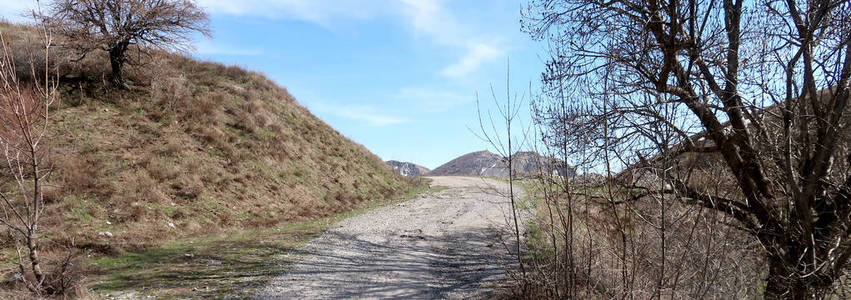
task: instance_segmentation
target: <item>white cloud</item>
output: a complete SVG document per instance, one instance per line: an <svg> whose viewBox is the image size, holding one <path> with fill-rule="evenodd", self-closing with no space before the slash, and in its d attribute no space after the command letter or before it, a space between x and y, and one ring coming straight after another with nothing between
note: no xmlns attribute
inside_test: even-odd
<svg viewBox="0 0 851 300"><path fill-rule="evenodd" d="M400 124L409 122L408 120L392 117L375 113L369 110L347 109L342 109L344 110L337 111L336 114L342 117L347 118L354 120L365 121L369 124L373 126L382 126Z"/></svg>
<svg viewBox="0 0 851 300"><path fill-rule="evenodd" d="M426 113L439 113L447 111L461 104L469 102L475 98L471 95L468 96L458 92L445 90L439 88L417 87L406 87L399 90L399 92L392 97L396 100L405 103L413 103L416 110Z"/></svg>
<svg viewBox="0 0 851 300"><path fill-rule="evenodd" d="M404 5L402 9L403 14L410 18L411 24L415 31L420 32L438 37L443 36L440 34L445 32L446 27L455 27L454 20L445 15L441 7L441 2L429 0L403 0Z"/></svg>
<svg viewBox="0 0 851 300"><path fill-rule="evenodd" d="M476 44L469 47L465 56L464 56L458 61L444 68L441 72L444 76L456 79L460 79L470 74L479 68L484 63L497 59L502 55L502 51L486 44Z"/></svg>
<svg viewBox="0 0 851 300"><path fill-rule="evenodd" d="M344 118L357 121L363 121L372 126L378 126L378 127L405 123L409 122L408 120L396 117L380 112L372 106L362 105L342 105L330 104L319 101L311 101L306 103L305 103L310 109Z"/></svg>
<svg viewBox="0 0 851 300"><path fill-rule="evenodd" d="M314 23L324 26L329 26L334 19L368 19L380 13L386 6L387 0L377 1L339 0L250 0L232 1L210 0L200 0L197 2L209 12L214 13L221 13L240 16L262 16L272 18L287 18Z"/></svg>
<svg viewBox="0 0 851 300"><path fill-rule="evenodd" d="M264 51L259 48L243 47L218 44L214 43L208 40L205 40L200 42L196 43L195 50L196 53L204 55L217 55L240 56L254 56L263 55Z"/></svg>
<svg viewBox="0 0 851 300"><path fill-rule="evenodd" d="M504 53L497 41L486 39L483 35L472 32L470 26L460 23L456 17L443 8L444 1L436 0L402 0L405 5L403 12L411 20L411 24L416 33L432 39L441 45L461 50L464 54L455 62L442 69L440 74L456 80L464 78L477 70L483 64L498 58Z"/></svg>
<svg viewBox="0 0 851 300"><path fill-rule="evenodd" d="M398 18L409 27L416 37L426 39L459 53L458 58L440 70L439 74L454 80L459 80L475 72L484 64L493 61L503 55L505 51L501 42L473 29L473 24L464 23L446 7L448 0L377 0L370 1L354 0L250 0L236 1L200 0L199 4L212 13L221 13L240 16L262 16L272 18L284 18L313 23L333 29L335 22L342 20L367 20L378 17Z"/></svg>

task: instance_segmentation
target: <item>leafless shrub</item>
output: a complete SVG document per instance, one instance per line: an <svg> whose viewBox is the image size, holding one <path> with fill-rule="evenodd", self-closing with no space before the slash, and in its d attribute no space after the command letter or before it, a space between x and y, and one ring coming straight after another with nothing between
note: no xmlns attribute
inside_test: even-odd
<svg viewBox="0 0 851 300"><path fill-rule="evenodd" d="M0 216L0 224L9 229L17 251L18 259L17 265L20 282L35 296L62 294L77 283L72 271L72 254L52 264L41 252L42 237L41 220L45 212L45 202L44 185L52 170L50 163L49 150L45 144L50 130L50 107L56 99L56 82L50 79L50 50L52 46L52 36L46 27L42 27L43 47L38 53L43 53L42 74L36 75L35 59L30 55L31 74L30 81L23 81L19 75L15 60L1 32L0 33L0 93L0 150L2 154L4 169L2 188L0 192L2 212ZM49 266L45 272L43 265Z"/></svg>
<svg viewBox="0 0 851 300"><path fill-rule="evenodd" d="M63 159L55 162L54 167L58 174L58 178L62 188L66 194L71 194L86 191L98 191L102 193L108 193L109 188L101 184L97 179L99 175L96 168L88 167L91 163L84 160L79 157L68 155Z"/></svg>
<svg viewBox="0 0 851 300"><path fill-rule="evenodd" d="M181 74L177 74L166 72L162 72L157 76L151 78L151 99L163 110L162 114L174 114L176 107L189 104L187 100L191 98L192 92L191 87L188 86L186 77Z"/></svg>
<svg viewBox="0 0 851 300"><path fill-rule="evenodd" d="M549 41L552 53L543 76L543 95L536 108L546 144L557 154L587 165L589 171L603 173L606 182L582 192L568 182L550 193L553 205L566 211L566 219L576 215L575 205L558 203L570 198L588 202L588 217L609 221L610 225L597 228L609 234L608 245L589 253L604 259L590 262L584 284L596 293L620 297L697 297L728 295L754 296L758 292L743 274L764 276L765 298L822 298L846 275L851 251L849 224L851 217L848 111L851 71L851 0L804 1L698 1L661 2L532 0L524 17L524 29L534 37ZM554 284L570 286L564 292L572 295L578 266L569 257L577 252L567 250L568 281ZM578 238L574 230L553 226L566 239ZM596 239L588 229L588 246ZM575 226L567 219L561 227Z"/></svg>
<svg viewBox="0 0 851 300"><path fill-rule="evenodd" d="M522 106L526 100L526 94L512 94L510 86L510 66L507 66L506 76L505 99L500 101L492 85L490 90L492 99L497 108L496 116L492 111L482 111L477 93L476 102L477 106L478 130L473 133L487 143L500 155L505 158L504 167L508 169L508 192L502 196L509 200L511 215L507 221L508 225L513 232L513 241L502 242L515 255L519 270L519 274L510 273L521 286L521 291L525 293L529 285L527 281L527 267L523 257L524 253L522 244L520 208L518 206L518 193L514 191L519 177L516 173L515 162L516 156L526 145L528 128L523 126L517 119Z"/></svg>

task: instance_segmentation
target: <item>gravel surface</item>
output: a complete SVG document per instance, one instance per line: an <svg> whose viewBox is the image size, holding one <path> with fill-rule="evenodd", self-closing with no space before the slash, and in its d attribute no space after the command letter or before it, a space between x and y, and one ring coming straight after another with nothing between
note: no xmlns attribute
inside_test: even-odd
<svg viewBox="0 0 851 300"><path fill-rule="evenodd" d="M509 225L510 206L506 197L507 184L496 180L470 177L433 177L432 185L450 187L438 193L421 195L407 202L377 209L342 222L298 251L280 260L296 262L288 266L282 275L272 280L257 297L261 299L295 298L312 299L357 298L447 298L456 299L487 298L493 289L506 281L506 268L512 261L505 244L513 241Z"/></svg>

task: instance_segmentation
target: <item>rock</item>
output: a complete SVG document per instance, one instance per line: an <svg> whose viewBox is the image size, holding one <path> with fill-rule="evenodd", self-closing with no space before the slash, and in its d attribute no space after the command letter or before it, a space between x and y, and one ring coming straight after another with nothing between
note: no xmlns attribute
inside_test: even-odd
<svg viewBox="0 0 851 300"><path fill-rule="evenodd" d="M111 232L107 231L103 232L99 232L98 235L100 236L104 236L108 238L112 238L113 236L113 234Z"/></svg>
<svg viewBox="0 0 851 300"><path fill-rule="evenodd" d="M386 162L396 173L402 176L408 177L415 176L423 176L430 171L430 170L422 166L413 163L407 162L403 162L392 160Z"/></svg>
<svg viewBox="0 0 851 300"><path fill-rule="evenodd" d="M207 266L221 266L222 264L222 262L218 260L210 260L207 264Z"/></svg>

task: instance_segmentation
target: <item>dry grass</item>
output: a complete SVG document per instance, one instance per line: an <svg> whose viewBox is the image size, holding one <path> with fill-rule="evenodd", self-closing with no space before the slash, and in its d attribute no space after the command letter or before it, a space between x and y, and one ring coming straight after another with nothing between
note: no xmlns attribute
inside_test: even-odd
<svg viewBox="0 0 851 300"><path fill-rule="evenodd" d="M531 229L527 241L529 251L527 259L533 270L524 281L531 284L524 291L519 284L506 292L506 297L525 298L554 298L554 291L569 293L567 257L572 255L575 287L573 295L579 298L657 298L690 299L723 298L758 299L763 297L768 271L764 247L735 220L725 214L690 203L669 193L663 196L657 193L635 198L631 196L643 192L631 185L621 185L617 179L609 186L602 177L595 181L572 180L573 234L567 233L567 222L561 222L559 213L568 214L567 198L561 187L536 181L525 181L524 186L531 198L525 199L537 217L527 228ZM682 178L693 187L710 194L728 198L738 197L737 187L725 163L715 154L687 154L679 156L674 167L667 169L670 176ZM665 190L664 183L649 170L631 173L635 185L655 191ZM846 299L851 287L847 279L849 270L845 270L825 299ZM566 239L572 239L572 252L568 251ZM550 207L554 215L551 222Z"/></svg>
<svg viewBox="0 0 851 300"><path fill-rule="evenodd" d="M338 221L361 213L375 207L396 203L396 201L368 201L363 208L309 221L283 224L272 227L173 240L157 248L114 256L96 258L92 262L91 286L99 296L124 296L133 295L137 297L152 296L158 298L223 298L236 295L248 297L265 286L267 282L286 269L290 263L298 259L299 254L292 251L315 237ZM438 192L440 187L427 191L424 184L395 200L406 200L419 192Z"/></svg>
<svg viewBox="0 0 851 300"><path fill-rule="evenodd" d="M393 173L380 159L361 146L347 139L307 111L284 89L258 73L216 63L200 62L180 55L158 52L151 57L141 56L144 65L128 68L131 89L127 91L112 89L105 82L108 63L104 56L95 53L76 63L67 62L73 53L55 52L60 82L61 104L53 112L54 129L51 144L56 169L50 180L48 216L43 225L52 244L75 247L95 256L158 248L166 241L230 232L269 228L292 222L311 220L362 207L365 202L392 199L409 191L412 185ZM34 48L31 30L26 27L0 23L0 29L24 62L28 49ZM5 246L0 255L5 262L12 257ZM0 268L0 274L8 274L8 269ZM114 237L104 236L100 232L110 232Z"/></svg>
<svg viewBox="0 0 851 300"><path fill-rule="evenodd" d="M710 298L759 298L765 276L759 254L760 249L756 241L728 226L732 221L719 214L680 203L672 199L658 199L646 198L626 204L619 204L615 210L605 201L610 194L600 183L574 185L573 206L573 234L569 235L558 214L558 210L567 215L566 199L560 198L558 204L552 204L554 223L550 220L549 209L542 193L545 187L549 192L559 189L555 186L542 186L540 182L526 181L524 185L531 198L525 200L538 216L528 227L531 231L526 241L529 248L528 262L533 270L524 280L531 283L527 290L508 291L520 298L551 297L557 288L563 293L569 293L567 257L572 254L575 286L572 295L582 298L609 298L632 297L641 299L657 297L679 299ZM611 193L616 201L628 198L623 191ZM572 252L568 252L567 239L572 239ZM660 212L660 202L666 203L664 214ZM665 227L660 227L662 215L665 219Z"/></svg>

